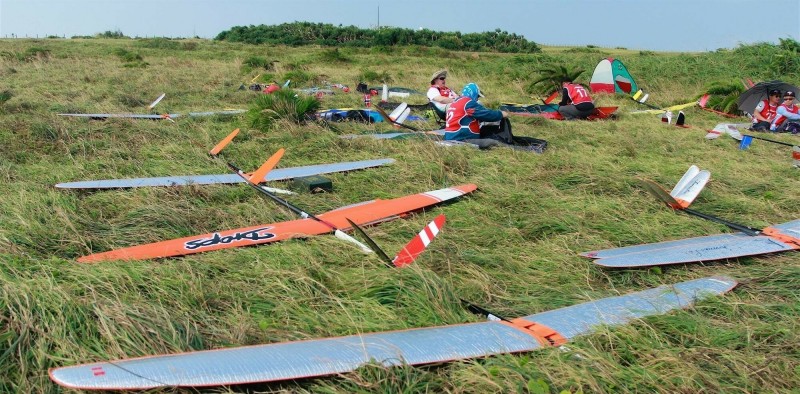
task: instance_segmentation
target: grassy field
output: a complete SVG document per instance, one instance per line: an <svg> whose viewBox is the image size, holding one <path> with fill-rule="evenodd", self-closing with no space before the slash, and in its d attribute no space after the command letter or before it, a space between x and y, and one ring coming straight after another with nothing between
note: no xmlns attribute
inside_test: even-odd
<svg viewBox="0 0 800 394"><path fill-rule="evenodd" d="M568 351L549 350L416 368L367 367L347 375L274 384L211 389L206 392L478 392L657 392L708 393L797 392L800 382L800 258L794 253L654 269L606 270L577 255L584 251L727 232L723 226L673 212L651 198L635 182L642 176L671 187L692 163L712 172L712 180L692 207L757 228L797 219L800 182L787 147L757 141L745 152L731 139L704 140L705 130L728 120L698 109L687 109L689 130L662 125L656 115L631 115L637 104L620 96L598 95L599 104L621 106L617 121L567 122L514 118L514 133L549 140L550 148L542 156L499 148L489 151L439 147L426 140L383 141L339 139L336 132L317 124L281 124L269 131L250 128L243 117L179 119L175 122L71 119L55 115L61 112L147 112L146 105L163 91L168 95L157 108L159 113L248 108L256 93L236 89L263 71L262 80L300 79L302 88L323 80L355 86L360 76L386 75L394 85L426 90L431 73L440 68L450 69L449 85L457 89L474 80L487 93L487 103L539 101L526 88L542 65L561 64L587 69L580 81L587 83L595 64L605 56L620 57L654 103L665 105L692 101L710 81L779 78L799 84L800 74L769 75L758 58L742 51L685 54L585 48L545 50L542 54L461 53L425 48L368 50L262 47L206 40L0 40L0 76L11 97L0 109L0 392L63 392L47 378L48 368L109 359L478 321L457 302L463 297L506 316L519 316L685 280L719 274L736 277L742 284L729 295L701 302L691 309L599 331L570 343ZM332 176L335 193L291 196L290 201L315 213L374 198L391 198L466 183L477 183L479 191L454 203L367 230L389 253L397 250L438 213L447 214L445 230L412 267L396 271L331 236L154 261L81 265L74 260L85 254L218 230L292 219L294 215L242 186L205 186L85 192L55 190L54 184L67 181L226 172L206 151L237 126L243 131L225 152L242 167L255 168L280 147L288 149L279 167L390 157L398 160L393 166ZM324 107L359 107L363 97L355 92L326 99ZM384 125L340 124L337 133L363 133L392 130ZM273 70L253 70L244 63L253 56L275 61ZM798 137L777 134L771 137L794 144Z"/></svg>

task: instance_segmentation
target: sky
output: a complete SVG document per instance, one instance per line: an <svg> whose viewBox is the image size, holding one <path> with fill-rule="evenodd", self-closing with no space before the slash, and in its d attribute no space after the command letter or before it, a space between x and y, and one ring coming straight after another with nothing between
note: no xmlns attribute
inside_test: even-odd
<svg viewBox="0 0 800 394"><path fill-rule="evenodd" d="M387 26L442 31L481 32L499 29L520 35L541 45L594 46L659 51L709 51L760 42L778 43L779 38L791 38L800 42L800 0L549 0L459 0L455 1L415 0L163 0L0 0L0 38L92 35L108 31L119 31L130 37L212 37L235 26L270 25L298 21L318 22L365 28Z"/></svg>

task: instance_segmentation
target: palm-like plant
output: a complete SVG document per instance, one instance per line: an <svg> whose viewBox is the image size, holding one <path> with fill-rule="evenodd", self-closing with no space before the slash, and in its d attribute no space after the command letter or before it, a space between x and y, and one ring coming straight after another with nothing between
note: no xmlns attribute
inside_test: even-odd
<svg viewBox="0 0 800 394"><path fill-rule="evenodd" d="M726 113L735 114L738 112L738 106L737 102L739 97L744 90L743 84L739 81L715 81L708 84L706 88L706 92L711 95L707 104L709 108Z"/></svg>
<svg viewBox="0 0 800 394"><path fill-rule="evenodd" d="M585 71L579 68L571 69L563 65L550 65L541 68L536 71L540 74L540 77L531 82L528 86L528 91L531 93L538 93L547 94L555 90L559 90L563 81L574 81Z"/></svg>
<svg viewBox="0 0 800 394"><path fill-rule="evenodd" d="M298 124L302 124L313 118L314 113L320 109L321 105L320 101L311 96L302 96L289 89L282 89L276 91L271 94L265 94L258 96L249 110L248 109L247 117L252 127L265 131L269 130L275 122L280 119L285 119Z"/></svg>

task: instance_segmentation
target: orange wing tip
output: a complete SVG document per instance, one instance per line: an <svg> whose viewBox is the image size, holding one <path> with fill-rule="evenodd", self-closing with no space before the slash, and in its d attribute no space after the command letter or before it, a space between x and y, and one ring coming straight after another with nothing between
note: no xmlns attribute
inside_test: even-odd
<svg viewBox="0 0 800 394"><path fill-rule="evenodd" d="M258 169L249 177L250 181L255 184L261 183L266 181L266 177L269 172L275 167L282 157L285 152L285 148L281 148L274 154Z"/></svg>
<svg viewBox="0 0 800 394"><path fill-rule="evenodd" d="M234 137L238 134L240 129L238 128L234 130L227 136L215 146L212 149L209 153L215 156L231 142Z"/></svg>
<svg viewBox="0 0 800 394"><path fill-rule="evenodd" d="M509 325L522 331L532 336L543 346L560 346L566 343L567 339L563 335L549 327L539 323L529 321L521 318L517 318L508 322L500 322Z"/></svg>
<svg viewBox="0 0 800 394"><path fill-rule="evenodd" d="M762 230L761 233L788 245L792 247L792 249L800 249L800 239L787 235L781 232L777 229L772 227L767 227Z"/></svg>
<svg viewBox="0 0 800 394"><path fill-rule="evenodd" d="M675 201L676 199L677 204L669 204L672 208L681 210L687 208L691 205L691 202L681 199L677 199L676 197Z"/></svg>

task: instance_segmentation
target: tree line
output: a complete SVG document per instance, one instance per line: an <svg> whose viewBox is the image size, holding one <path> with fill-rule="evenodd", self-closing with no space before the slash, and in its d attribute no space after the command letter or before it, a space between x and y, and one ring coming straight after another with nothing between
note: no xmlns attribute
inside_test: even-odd
<svg viewBox="0 0 800 394"><path fill-rule="evenodd" d="M298 46L306 45L366 47L408 45L415 45L445 48L449 50L506 52L511 53L529 53L540 52L541 48L535 42L529 41L522 36L497 29L492 32L472 33L442 32L425 29L416 30L404 28L386 27L375 29L364 29L353 26L335 26L331 24L304 22L295 22L276 25L236 26L217 35L214 40L260 44Z"/></svg>

